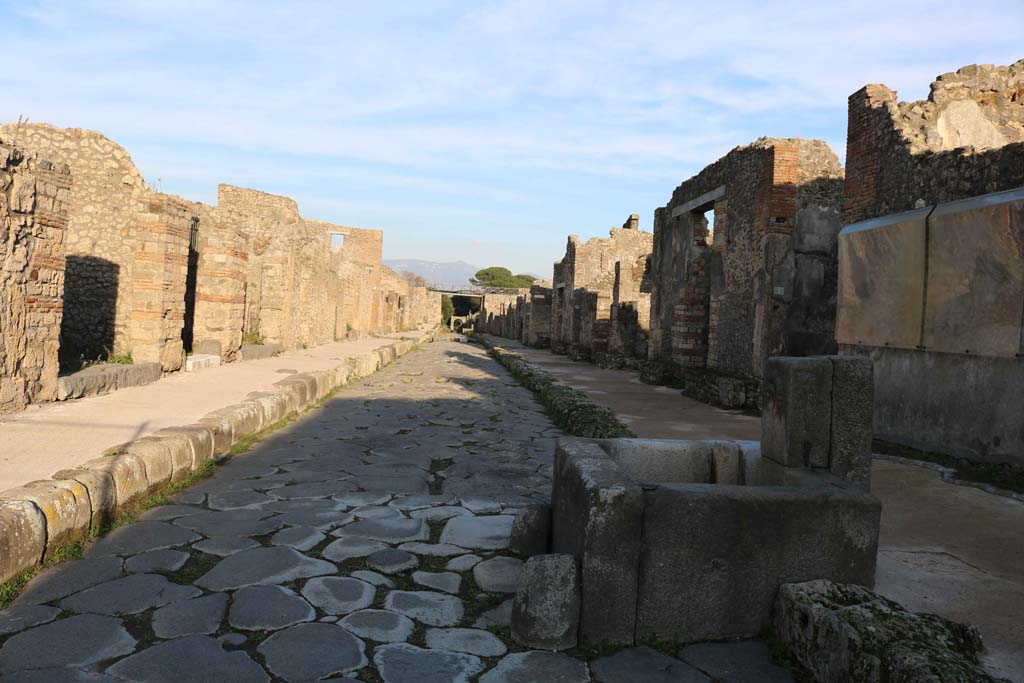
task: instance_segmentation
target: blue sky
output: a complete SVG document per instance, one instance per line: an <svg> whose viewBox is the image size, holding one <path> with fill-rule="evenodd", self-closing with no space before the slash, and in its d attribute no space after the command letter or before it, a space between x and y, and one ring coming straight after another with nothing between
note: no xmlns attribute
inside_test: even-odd
<svg viewBox="0 0 1024 683"><path fill-rule="evenodd" d="M385 257L467 261L550 276L550 263L562 255L567 234L604 235L633 212L649 230L654 209L667 201L674 187L731 149L763 135L821 138L844 155L847 96L867 82L884 82L906 99L924 98L934 76L971 63L1006 64L1023 57L1024 4L1020 0L957 2L625 2L526 0L515 2L320 2L89 0L70 2L0 0L0 25L5 26L2 117L98 130L127 147L149 184L194 200L214 203L218 181L293 196L306 217L385 230Z"/></svg>

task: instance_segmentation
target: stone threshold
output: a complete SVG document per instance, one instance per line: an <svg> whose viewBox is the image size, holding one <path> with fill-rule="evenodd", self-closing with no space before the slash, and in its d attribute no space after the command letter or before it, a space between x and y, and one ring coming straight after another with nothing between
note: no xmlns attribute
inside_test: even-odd
<svg viewBox="0 0 1024 683"><path fill-rule="evenodd" d="M231 457L231 447L290 416L305 412L339 388L368 377L421 344L434 341L439 331L435 329L414 339L403 339L354 358L349 358L332 369L293 374L275 383L273 391L254 393L247 400L211 412L193 424L167 428L109 450L108 454L54 474L50 480L40 480L0 493L0 584L40 566L60 549L91 538L92 530L104 527L148 498L215 462Z"/></svg>
<svg viewBox="0 0 1024 683"><path fill-rule="evenodd" d="M107 394L128 387L142 386L159 380L162 375L161 365L157 361L148 363L128 364L107 363L94 365L70 374L58 377L57 400L62 401Z"/></svg>

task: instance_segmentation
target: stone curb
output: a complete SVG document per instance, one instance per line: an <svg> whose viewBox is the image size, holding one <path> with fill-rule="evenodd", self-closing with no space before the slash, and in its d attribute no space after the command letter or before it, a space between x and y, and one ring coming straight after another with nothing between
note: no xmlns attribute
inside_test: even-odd
<svg viewBox="0 0 1024 683"><path fill-rule="evenodd" d="M491 355L525 386L537 395L542 404L549 410L556 424L574 436L589 438L605 438L636 437L635 433L615 416L613 411L592 401L586 394L561 382L552 374L525 360L520 354L497 345L484 335L473 333L470 338L488 348Z"/></svg>
<svg viewBox="0 0 1024 683"><path fill-rule="evenodd" d="M160 363L150 363L126 364L106 364L93 366L58 379L57 400L61 401L107 394L125 388L145 385L161 379L162 371Z"/></svg>
<svg viewBox="0 0 1024 683"><path fill-rule="evenodd" d="M348 360L331 369L295 374L277 382L273 391L255 392L240 403L211 412L195 424L163 429L136 440L107 450L107 454L54 474L52 479L33 482L0 493L0 584L48 561L61 548L89 538L94 531L111 522L143 501L205 466L210 461L230 457L231 447L290 415L297 414L316 404L336 389L373 374L421 344L435 341L441 330L440 326L414 339L403 339Z"/></svg>

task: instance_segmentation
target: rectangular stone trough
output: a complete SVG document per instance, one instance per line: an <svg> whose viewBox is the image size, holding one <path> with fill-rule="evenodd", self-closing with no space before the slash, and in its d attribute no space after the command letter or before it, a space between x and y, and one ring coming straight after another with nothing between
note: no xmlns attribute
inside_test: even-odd
<svg viewBox="0 0 1024 683"><path fill-rule="evenodd" d="M825 469L788 467L763 457L756 442L563 438L557 445L552 496L552 551L577 556L582 590L580 642L632 643L651 637L666 640L691 641L755 636L769 627L773 601L780 584L819 579L873 586L881 504L873 496Z"/></svg>

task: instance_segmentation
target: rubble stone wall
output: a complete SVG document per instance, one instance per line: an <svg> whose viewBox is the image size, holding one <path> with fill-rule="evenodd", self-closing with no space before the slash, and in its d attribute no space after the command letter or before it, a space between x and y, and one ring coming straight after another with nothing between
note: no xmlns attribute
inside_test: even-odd
<svg viewBox="0 0 1024 683"><path fill-rule="evenodd" d="M843 173L835 154L822 141L765 138L736 149L675 189L669 204L655 211L655 233L651 272L652 285L649 357L681 378L687 369L713 368L716 373L745 378L760 378L766 359L774 355L810 355L834 352L834 322L836 279L836 241L839 229ZM713 211L713 232L705 215Z"/></svg>
<svg viewBox="0 0 1024 683"><path fill-rule="evenodd" d="M333 249L341 252L341 262L338 269L339 285L336 337L341 338L349 334L369 333L380 329L380 306L379 295L381 288L383 267L381 263L382 255L383 235L381 231L342 226L331 226L330 235L342 235L343 244Z"/></svg>
<svg viewBox="0 0 1024 683"><path fill-rule="evenodd" d="M846 180L843 222L848 224L914 208L1024 186L1024 59L1008 66L970 65L936 79L926 100L899 103L896 92L881 84L868 84L849 97Z"/></svg>
<svg viewBox="0 0 1024 683"><path fill-rule="evenodd" d="M66 235L72 183L70 169L65 165L52 163L7 144L0 143L0 414L22 409L29 403L55 399L57 390L59 337L62 322Z"/></svg>
<svg viewBox="0 0 1024 683"><path fill-rule="evenodd" d="M67 263L61 353L64 358L91 360L113 354L131 353L131 331L133 304L133 269L136 261L137 241L136 227L151 192L125 149L97 132L79 129L64 129L44 124L9 124L0 125L0 137L53 162L68 165L76 181L72 187L66 238Z"/></svg>

